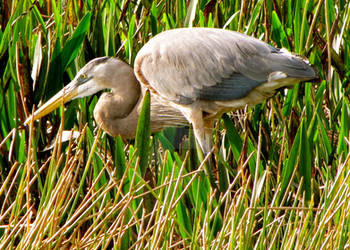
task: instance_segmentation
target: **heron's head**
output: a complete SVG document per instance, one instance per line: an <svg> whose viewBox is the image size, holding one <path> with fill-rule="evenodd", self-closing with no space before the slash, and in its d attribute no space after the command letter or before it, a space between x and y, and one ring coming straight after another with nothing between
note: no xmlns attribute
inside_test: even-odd
<svg viewBox="0 0 350 250"><path fill-rule="evenodd" d="M92 60L88 63L80 70L72 81L39 108L36 112L25 121L27 125L31 119L38 119L44 116L63 104L73 99L92 95L104 89L119 89L116 85L123 79L123 75L129 75L132 68L125 63L115 58L109 57L101 57Z"/></svg>

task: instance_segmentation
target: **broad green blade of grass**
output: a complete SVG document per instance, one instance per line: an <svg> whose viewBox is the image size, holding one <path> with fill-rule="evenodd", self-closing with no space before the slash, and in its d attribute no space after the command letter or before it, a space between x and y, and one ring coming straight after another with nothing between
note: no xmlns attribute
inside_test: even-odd
<svg viewBox="0 0 350 250"><path fill-rule="evenodd" d="M116 141L111 149L114 147L114 162L116 170L116 175L117 179L121 179L123 175L123 174L126 170L126 157L125 152L124 150L125 146L120 136L118 136ZM113 143L111 138L109 137L108 136L111 145Z"/></svg>
<svg viewBox="0 0 350 250"><path fill-rule="evenodd" d="M61 52L62 54L62 63L64 70L68 67L78 54L86 35L86 32L89 30L90 26L91 18L91 14L87 13L82 19L72 35L70 39L67 40L64 47Z"/></svg>
<svg viewBox="0 0 350 250"><path fill-rule="evenodd" d="M286 33L285 32L282 25L280 20L275 11L273 11L272 14L272 25L271 23L272 29L272 35L273 39L277 44L278 47L283 47L289 50L290 48Z"/></svg>
<svg viewBox="0 0 350 250"><path fill-rule="evenodd" d="M242 150L242 141L240 137L232 123L227 115L223 115L222 118L224 122L228 135L228 139L233 153L236 161L238 161Z"/></svg>
<svg viewBox="0 0 350 250"><path fill-rule="evenodd" d="M150 147L150 95L149 91L146 91L146 92L143 99L142 107L139 118L137 128L135 140L135 145L137 150L137 154L139 158L140 156L140 161L139 165L142 176L144 176L148 163Z"/></svg>
<svg viewBox="0 0 350 250"><path fill-rule="evenodd" d="M135 17L134 15L131 19L129 26L128 34L127 38L127 42L125 50L126 50L126 55L128 58L129 65L130 64L132 63L133 53L133 38L135 30Z"/></svg>
<svg viewBox="0 0 350 250"><path fill-rule="evenodd" d="M349 186L350 176L349 129L350 11L348 1L273 0L239 1L186 0L96 1L50 1L17 0L1 2L0 10L0 249L150 249L154 248L173 249L346 249L350 244ZM190 129L171 128L150 137L149 98L141 113L136 141L107 135L99 129L93 117L94 108L101 93L73 101L28 126L22 124L29 113L67 84L88 61L99 56L114 56L132 65L136 54L149 39L165 30L189 26L198 27L214 27L240 31L278 47L285 47L294 54L303 54L318 71L320 79L309 83L300 83L291 90L282 90L264 103L224 115L216 126L213 143L217 148L214 180L220 185L220 194L211 187L195 145L195 139ZM67 143L61 140L64 130L73 130L80 135ZM39 70L35 50L40 45L42 56ZM37 68L35 86L30 73ZM36 42L41 33L41 42Z"/></svg>

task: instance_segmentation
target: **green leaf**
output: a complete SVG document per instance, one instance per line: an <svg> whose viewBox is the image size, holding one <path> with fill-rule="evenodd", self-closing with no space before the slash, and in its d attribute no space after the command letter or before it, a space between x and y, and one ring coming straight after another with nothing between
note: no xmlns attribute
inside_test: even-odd
<svg viewBox="0 0 350 250"><path fill-rule="evenodd" d="M118 179L121 179L124 173L125 170L126 172L126 156L124 150L125 145L124 144L122 139L119 135L116 139L115 156L115 164L117 176Z"/></svg>
<svg viewBox="0 0 350 250"><path fill-rule="evenodd" d="M11 39L11 24L12 23L8 22L5 28L4 32L1 37L0 42L0 58L2 57L7 49L9 43Z"/></svg>
<svg viewBox="0 0 350 250"><path fill-rule="evenodd" d="M310 149L310 145L308 136L307 135L307 130L305 118L304 118L299 129L300 130L301 130L299 151L300 149L299 169L298 169L300 174L303 178L303 189L305 192L305 197L308 202L311 198L312 192L311 186L311 182L312 160L312 153Z"/></svg>
<svg viewBox="0 0 350 250"><path fill-rule="evenodd" d="M133 38L135 31L135 15L133 15L130 22L129 27L128 33L127 40L126 54L128 58L129 64L132 64L133 46Z"/></svg>
<svg viewBox="0 0 350 250"><path fill-rule="evenodd" d="M47 79L44 85L44 96L43 100L47 100L53 96L56 93L63 87L63 72L62 61L61 46L61 42L59 38L56 39L54 49L49 68L49 71Z"/></svg>
<svg viewBox="0 0 350 250"><path fill-rule="evenodd" d="M300 51L300 46L299 48L300 42L300 30L302 23L303 4L304 0L296 0L296 3L293 10L294 12L294 19L293 17L294 25L294 36L295 46L295 50L298 54Z"/></svg>
<svg viewBox="0 0 350 250"><path fill-rule="evenodd" d="M153 1L151 9L151 16L150 14L151 24L152 32L152 36L156 36L154 35L158 34L157 20L158 16L157 6L156 8L157 3L154 1Z"/></svg>
<svg viewBox="0 0 350 250"><path fill-rule="evenodd" d="M304 7L303 12L301 25L299 49L298 53L302 54L305 52L303 52L305 47L305 43L307 34L308 34L309 28L307 24L307 14L309 2L309 0L305 0L305 1L303 4Z"/></svg>
<svg viewBox="0 0 350 250"><path fill-rule="evenodd" d="M319 135L320 139L323 143L320 144L324 147L325 147L327 153L325 158L327 161L328 163L328 160L331 155L332 151L332 147L327 134L326 129L323 124L319 115L317 114L318 127L320 131Z"/></svg>
<svg viewBox="0 0 350 250"><path fill-rule="evenodd" d="M175 149L171 142L166 138L162 132L158 132L160 133L156 133L155 136L161 143L163 148L165 149L163 150L169 150L170 152L174 152L175 150Z"/></svg>
<svg viewBox="0 0 350 250"><path fill-rule="evenodd" d="M144 176L147 167L149 155L150 147L150 94L149 90L147 90L144 96L143 100L142 107L138 121L135 140L135 146L137 150L137 154L140 158L140 162L139 164L142 176Z"/></svg>
<svg viewBox="0 0 350 250"><path fill-rule="evenodd" d="M234 156L236 160L238 160L240 156L242 149L243 145L242 144L242 140L239 135L231 120L229 118L227 114L224 114L222 117L227 133L227 137L232 150Z"/></svg>
<svg viewBox="0 0 350 250"><path fill-rule="evenodd" d="M247 34L250 35L253 31L254 28L256 28L258 17L259 19L259 13L263 10L262 5L264 2L263 0L259 0L256 4L253 11L248 24L247 30ZM238 13L237 11L235 14Z"/></svg>
<svg viewBox="0 0 350 250"><path fill-rule="evenodd" d="M295 94L293 93L298 93L298 85L294 85L293 89L288 91L286 98L283 104L282 113L284 116L288 116L288 113L289 115L293 106L293 101Z"/></svg>
<svg viewBox="0 0 350 250"><path fill-rule="evenodd" d="M199 23L200 27L205 27L205 19L203 11L200 10L199 13Z"/></svg>
<svg viewBox="0 0 350 250"><path fill-rule="evenodd" d="M287 36L281 23L276 12L274 11L272 11L272 32L273 40L277 43L278 47L284 47L288 49L290 49L290 48Z"/></svg>
<svg viewBox="0 0 350 250"><path fill-rule="evenodd" d="M314 114L312 105L311 92L311 83L306 83L305 86L305 98L304 96L305 102L305 107L306 113L307 121L309 124Z"/></svg>
<svg viewBox="0 0 350 250"><path fill-rule="evenodd" d="M37 19L41 26L41 28L43 31L45 35L46 36L47 36L47 32L46 25L36 5L33 5L33 12L36 19Z"/></svg>
<svg viewBox="0 0 350 250"><path fill-rule="evenodd" d="M227 189L229 184L228 183L228 173L225 166L222 162L223 161L218 161L217 166L218 164L218 172L219 184L219 188L220 192L224 193Z"/></svg>
<svg viewBox="0 0 350 250"><path fill-rule="evenodd" d="M340 128L339 141L338 139L337 152L339 154L343 154L343 158L345 159L345 158L348 153L348 147L345 138L349 138L350 124L349 126L350 116L350 107L348 102L346 98L343 98L341 113Z"/></svg>
<svg viewBox="0 0 350 250"><path fill-rule="evenodd" d="M91 17L91 13L88 12L83 18L74 32L72 36L66 43L61 53L62 53L62 66L65 71L70 64L75 58L78 54L80 50L86 34L90 27Z"/></svg>
<svg viewBox="0 0 350 250"><path fill-rule="evenodd" d="M171 29L172 26L170 24L166 13L163 13L163 15L162 20L165 25L166 29L167 30Z"/></svg>
<svg viewBox="0 0 350 250"><path fill-rule="evenodd" d="M59 1L58 3L58 7L55 0L51 0L52 8L54 14L55 26L56 24L57 39L62 40L62 19L60 6L61 6Z"/></svg>
<svg viewBox="0 0 350 250"><path fill-rule="evenodd" d="M292 147L290 151L289 156L286 163L283 167L282 169L281 180L281 193L280 191L281 197L285 192L295 167L297 167L297 163L299 156L299 151L301 136L301 132L300 126L294 139L294 141Z"/></svg>

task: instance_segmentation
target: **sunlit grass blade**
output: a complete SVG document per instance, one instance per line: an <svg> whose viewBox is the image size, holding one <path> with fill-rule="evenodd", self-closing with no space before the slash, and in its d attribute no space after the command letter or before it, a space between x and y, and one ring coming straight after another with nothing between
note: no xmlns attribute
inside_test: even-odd
<svg viewBox="0 0 350 250"><path fill-rule="evenodd" d="M191 1L179 0L157 1L144 0L138 1L49 1L18 0L2 2L0 9L0 249L154 249L346 249L349 245L350 200L349 105L350 53L350 10L348 1L273 0L241 1ZM220 185L220 193L211 187L201 158L197 154L194 137L191 130L174 128L150 136L149 101L141 113L136 141L119 137L112 137L101 131L93 118L94 108L101 94L74 101L27 127L22 125L22 120L36 107L53 95L72 79L85 63L98 56L114 56L132 65L137 53L149 39L165 30L187 26L197 27L214 27L240 31L278 47L285 47L294 54L302 53L319 72L320 81L297 84L292 90L281 90L265 102L224 116L217 124L214 138L218 167L214 181ZM73 130L81 134L78 138L63 143L64 130ZM40 66L37 62L36 44L40 44L42 55ZM35 85L30 75L35 70ZM195 67L209 62L202 60Z"/></svg>

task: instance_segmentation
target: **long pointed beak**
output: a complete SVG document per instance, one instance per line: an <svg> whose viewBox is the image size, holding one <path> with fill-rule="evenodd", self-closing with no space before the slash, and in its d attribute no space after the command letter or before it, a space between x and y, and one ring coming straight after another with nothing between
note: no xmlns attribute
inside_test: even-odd
<svg viewBox="0 0 350 250"><path fill-rule="evenodd" d="M65 87L45 103L37 110L35 111L33 115L29 116L24 123L26 126L32 120L36 120L48 114L60 106L61 106L65 103L71 100L78 95L78 91L76 82L73 80L72 82Z"/></svg>

